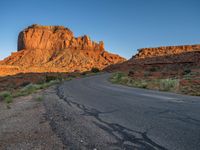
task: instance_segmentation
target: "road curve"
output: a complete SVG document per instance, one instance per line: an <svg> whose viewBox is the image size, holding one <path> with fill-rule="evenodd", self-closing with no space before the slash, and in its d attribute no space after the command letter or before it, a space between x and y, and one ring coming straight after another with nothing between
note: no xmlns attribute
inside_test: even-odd
<svg viewBox="0 0 200 150"><path fill-rule="evenodd" d="M64 98L67 99L81 107L79 108L90 108L90 113L87 109L87 113L94 117L107 126L98 126L110 134L117 132L121 137L122 143L129 143L134 146L131 148L142 149L153 149L186 150L200 150L200 97L187 96L164 92L133 88L124 86L111 84L108 80L110 74L99 75L68 81L58 87L58 94Z"/></svg>

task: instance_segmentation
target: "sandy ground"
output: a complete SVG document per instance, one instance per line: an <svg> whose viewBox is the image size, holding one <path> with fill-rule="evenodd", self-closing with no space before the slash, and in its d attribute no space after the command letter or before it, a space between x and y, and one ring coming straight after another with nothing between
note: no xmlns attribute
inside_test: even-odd
<svg viewBox="0 0 200 150"><path fill-rule="evenodd" d="M5 102L0 102L0 149L3 150L30 150L28 149L35 150L55 150L66 149L59 138L55 134L52 130L50 125L46 118L45 109L43 103L43 92L38 92L38 93L27 96L14 99L12 104L10 104L10 109L7 108Z"/></svg>

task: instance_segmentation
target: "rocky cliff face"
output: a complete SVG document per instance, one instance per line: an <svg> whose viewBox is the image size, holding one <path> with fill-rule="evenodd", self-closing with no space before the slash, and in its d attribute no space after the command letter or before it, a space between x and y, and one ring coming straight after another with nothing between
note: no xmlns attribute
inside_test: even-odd
<svg viewBox="0 0 200 150"><path fill-rule="evenodd" d="M104 49L104 43L101 41L98 43L91 41L89 37L85 35L86 36L78 37L74 37L73 32L69 29L62 26L46 26L36 25L32 25L27 28L21 32L20 33L18 39L18 51L25 49L36 49L55 50L61 50L69 48L71 49L86 50L99 50L103 51Z"/></svg>
<svg viewBox="0 0 200 150"><path fill-rule="evenodd" d="M143 58L147 58L156 57L174 55L181 54L187 52L189 52L200 51L200 45L184 45L182 46L169 46L163 47L149 48L145 48L139 49L137 54L134 57L133 55L133 59L135 58L139 59Z"/></svg>
<svg viewBox="0 0 200 150"><path fill-rule="evenodd" d="M7 74L11 74L10 72L10 68L17 67L17 69L14 69L12 74L23 72L67 72L80 71L80 72L89 70L94 67L102 69L109 65L123 62L126 60L118 55L108 53L104 48L104 43L101 41L98 43L90 40L89 36L74 37L73 32L66 28L62 26L50 26L32 25L27 28L21 32L18 37L18 51L14 53L10 56L6 58L2 61L0 61L1 68L8 68L9 72ZM7 67L11 65L13 67ZM3 70L4 74L6 74Z"/></svg>

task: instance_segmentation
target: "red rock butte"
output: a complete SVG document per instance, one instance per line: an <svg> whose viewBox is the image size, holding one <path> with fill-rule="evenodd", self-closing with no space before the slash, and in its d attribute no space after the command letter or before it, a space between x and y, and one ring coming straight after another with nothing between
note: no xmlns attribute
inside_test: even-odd
<svg viewBox="0 0 200 150"><path fill-rule="evenodd" d="M19 33L18 40L18 51L13 53L2 61L0 61L0 75L8 75L20 73L31 72L62 72L87 71L94 67L102 69L112 64L120 63L126 60L118 55L109 53L104 49L104 45L103 41L97 42L92 41L89 37L85 35L80 37L74 37L73 32L69 29L62 26L44 26L35 24L30 26Z"/></svg>
<svg viewBox="0 0 200 150"><path fill-rule="evenodd" d="M20 33L18 39L18 51L25 49L36 49L55 50L61 50L69 48L73 49L86 50L97 50L104 51L104 43L101 41L98 43L91 41L89 37L85 35L86 36L78 37L74 37L73 33L70 29L66 28L63 26L46 26L36 25L32 25L26 29L21 32Z"/></svg>

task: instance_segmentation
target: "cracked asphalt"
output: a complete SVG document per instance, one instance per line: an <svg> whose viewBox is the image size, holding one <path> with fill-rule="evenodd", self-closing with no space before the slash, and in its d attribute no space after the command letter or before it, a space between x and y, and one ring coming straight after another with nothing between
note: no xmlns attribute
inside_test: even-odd
<svg viewBox="0 0 200 150"><path fill-rule="evenodd" d="M68 81L61 85L55 90L49 91L46 95L45 105L47 110L48 117L52 128L61 139L64 144L68 146L69 149L114 149L163 150L200 150L200 97L187 96L176 94L128 87L120 85L111 84L108 80L110 74L99 75Z"/></svg>

